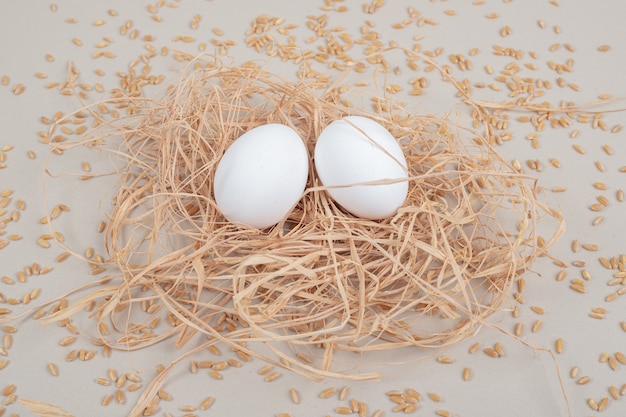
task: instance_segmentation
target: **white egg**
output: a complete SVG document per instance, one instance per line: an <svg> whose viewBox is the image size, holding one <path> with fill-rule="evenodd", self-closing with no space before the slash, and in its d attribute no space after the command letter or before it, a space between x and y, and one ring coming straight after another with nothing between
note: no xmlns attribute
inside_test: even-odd
<svg viewBox="0 0 626 417"><path fill-rule="evenodd" d="M219 163L214 178L214 193L216 204L229 222L241 223L261 229L274 225L284 218L300 199L305 188L308 175L308 156L306 147L296 131L287 126L279 124L267 124L252 129L234 141L224 154Z"/></svg>
<svg viewBox="0 0 626 417"><path fill-rule="evenodd" d="M341 188L329 188L328 192L333 199L346 210L359 217L370 219L381 219L391 216L403 205L408 193L408 175L406 159L398 142L383 126L371 119L359 116L348 116L343 119L334 121L323 130L316 142L314 160L317 173L321 182L324 186ZM400 180L400 182L375 185L352 185L356 184L381 180Z"/></svg>

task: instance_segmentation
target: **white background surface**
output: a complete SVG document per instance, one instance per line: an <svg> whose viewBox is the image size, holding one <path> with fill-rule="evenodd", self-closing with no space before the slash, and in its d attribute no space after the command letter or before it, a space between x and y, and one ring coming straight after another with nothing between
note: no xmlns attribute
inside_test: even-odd
<svg viewBox="0 0 626 417"><path fill-rule="evenodd" d="M378 408L391 417L394 405L383 392L413 387L425 397L415 415L434 417L436 410L446 410L456 416L567 416L569 407L572 416L626 416L626 397L611 401L604 412L590 410L586 399L609 397L608 387L626 385L626 364L614 371L599 359L602 353L626 352L626 333L619 326L626 318L624 295L609 303L604 298L621 287L607 287L613 273L599 265L599 256L610 258L626 252L624 204L615 199L617 189L626 187L626 174L617 170L626 164L626 134L606 132L577 124L565 129L549 129L539 134L540 147L534 150L524 137L533 131L529 125L513 124L514 140L499 148L509 159L539 160L545 169L537 174L546 189L563 185L568 191L552 196L567 220L567 232L552 252L569 265L567 278L559 283L554 279L560 269L548 260L540 260L526 277L527 287L517 320L507 310L491 319L498 327L511 333L518 320L526 325L522 338L532 346L553 349L556 338L563 338L565 349L554 361L548 353L525 346L497 330L483 329L478 335L443 352L406 350L364 358L363 371L382 371L381 382L354 383L332 380L316 383L286 372L275 382L267 383L256 373L264 364L258 360L225 372L223 381L211 380L204 371L192 376L186 362L177 368L164 386L174 400L161 402L160 414L184 415L180 407L199 404L208 394L217 398L211 409L198 415L243 416L273 416L282 412L298 416L336 415L334 409L348 401L318 398L319 392L328 387L350 385L350 397L368 403L369 415ZM7 224L4 235L21 234L23 238L0 250L0 274L17 280L17 272L34 262L55 267L47 276L29 276L26 283L0 284L4 298L19 298L38 286L42 294L27 307L48 300L93 279L84 263L74 258L58 265L53 261L62 248L39 248L36 238L47 231L37 220L46 213L42 179L47 146L38 143L39 117L79 108L77 101L43 87L47 82L64 80L68 60L74 62L86 84L101 83L107 91L118 85L116 71L127 71L129 62L146 52L144 42L119 35L119 28L129 18L142 34L154 34L157 51L164 45L197 54L199 43L215 38L211 28L223 29L224 37L238 43L228 52L238 64L248 60L266 61L267 57L245 46L245 32L254 18L264 12L295 24L296 44L307 49L307 16L322 14L323 1L183 1L158 9L163 22L151 21L147 1L58 1L58 11L52 12L47 1L0 1L0 74L10 77L9 86L0 86L0 146L13 145L0 172L0 190L14 189L7 211L15 210L17 198L27 202L19 222ZM498 71L515 59L493 56L492 45L497 44L525 51L519 66L532 61L538 70L523 69L520 76L548 79L555 85L544 97L557 106L563 99L581 103L594 101L602 92L625 97L626 40L623 35L624 3L616 0L596 2L561 1L558 7L545 0L486 1L482 6L466 1L413 1L413 7L439 24L419 27L414 23L399 31L391 26L407 18L406 2L388 2L371 16L362 12L363 1L335 3L350 9L344 13L328 12L329 26L343 26L356 37L367 18L373 21L384 45L394 40L401 47L412 48L414 35L423 35L422 50L443 49L436 62L448 65L448 54L462 53L473 62L473 70L464 72L453 69L453 77L492 84ZM106 377L108 368L140 374L145 388L158 364L166 364L178 354L167 341L150 350L129 353L115 352L107 358L83 336L67 348L58 343L68 332L55 326L39 327L36 322L26 319L13 323L19 328L7 353L8 365L0 373L0 389L15 383L17 396L58 404L75 416L125 416L142 390L128 394L126 403L100 406L101 399L115 389L94 383L96 377ZM72 212L57 223L77 253L90 245L102 254L102 237L95 229L103 217L98 208L102 190L75 183L53 187L47 202L68 204ZM392 81L402 85L417 74L429 78L423 97L411 98L408 106L421 113L442 114L449 110L464 112L452 90L436 72L415 74L407 70L401 57L394 64L404 69ZM579 92L555 86L558 75L547 67L548 60L562 63L573 57L574 71L561 76L581 87ZM581 278L581 268L570 265L572 261L584 261L591 275L585 295L569 290L570 279ZM95 44L110 35L116 59L91 59ZM98 355L89 362L64 362L69 349L96 349ZM587 209L602 194L611 202L602 213L606 220L596 227L590 224L598 214ZM153 70L173 77L174 59L168 56L152 60ZM497 101L507 100L507 89L498 92L487 88L475 92L475 98ZM296 65L272 61L269 67L295 80ZM503 345L506 356L494 360L481 351L499 341ZM599 245L598 252L570 250L573 239ZM592 381L582 386L568 375L575 365ZM31 415L22 404L7 405L5 415ZM606 320L596 320L587 316L595 306L607 309ZM288 396L291 386L301 391L302 404L292 404ZM624 120L624 112L605 116L609 128ZM80 161L63 160L67 171L80 173ZM59 365L60 376L52 377L45 368L50 361ZM434 360L441 353L455 358L454 364L444 365ZM17 97L10 90L17 82L26 85L26 91ZM472 368L472 379L465 383L460 376L464 367ZM576 52L549 48L556 43L573 45ZM195 31L188 24L196 13L203 18ZM177 35L196 37L193 43L173 42ZM435 392L444 399L438 404L426 397L427 392ZM538 318L545 323L538 333L529 330ZM513 32L505 39L498 34L506 24ZM609 185L605 192L592 187L598 180ZM480 341L481 349L471 356L469 345ZM538 305L547 311L541 317L529 307ZM587 152L581 156L571 146L581 144ZM611 157L601 149L606 143L615 150ZM610 51L602 53L596 49L603 44L611 44ZM491 76L483 70L488 63L497 72ZM551 166L548 158L558 158L561 168ZM595 161L604 163L606 172L597 171ZM91 102L106 97L92 91ZM111 7L120 13L116 18L106 14ZM98 18L107 21L102 27L92 25ZM28 149L38 154L34 161L27 157ZM217 359L207 352L197 360ZM72 43L73 37L83 40L82 48ZM103 78L94 73L96 67L106 71ZM576 139L569 138L574 128L581 131ZM47 80L34 77L37 72L47 73ZM447 16L443 10L456 10L456 16ZM472 48L479 48L477 56L468 56ZM54 62L46 62L45 54L54 55ZM66 23L66 18L77 18L78 24ZM14 312L26 311L27 306L16 306ZM490 12L500 15L495 19L485 18ZM529 58L529 51L536 51L538 59ZM608 107L625 107L622 100ZM544 30L536 22L545 20ZM338 71L326 70L336 78Z"/></svg>

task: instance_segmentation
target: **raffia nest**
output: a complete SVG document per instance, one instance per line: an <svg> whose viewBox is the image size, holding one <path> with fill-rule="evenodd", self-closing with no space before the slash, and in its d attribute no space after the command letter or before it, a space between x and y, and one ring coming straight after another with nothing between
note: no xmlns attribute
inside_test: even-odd
<svg viewBox="0 0 626 417"><path fill-rule="evenodd" d="M106 230L106 248L117 273L106 278L99 287L76 304L47 317L48 322L67 317L89 304L94 307L99 330L114 326L118 332L101 333L101 342L118 349L138 349L171 338L180 349L197 334L205 335L201 344L191 344L188 354L220 341L245 354L255 356L313 378L335 377L361 379L376 378L376 373L348 373L333 366L334 351L362 352L403 347L439 347L455 343L470 335L510 298L512 284L559 236L563 224L559 212L540 202L535 180L514 170L478 133L442 118L414 114L386 99L335 87L321 96L304 81L293 83L255 66L223 66L201 57L189 65L176 83L158 100L135 95L114 98L108 105L125 108L127 115L114 117L90 108L99 125L75 144L57 144L66 148L82 145L111 152L118 159L119 183ZM395 216L377 222L351 216L331 200L319 182L311 160L308 185L296 207L275 227L263 231L226 222L213 200L212 180L219 160L231 143L247 130L266 123L283 123L298 131L312 156L316 139L325 126L344 115L362 115L380 122L400 141L410 168L409 196ZM546 235L538 229L543 222L557 224ZM157 316L167 324L145 331ZM131 309L134 325L128 326Z"/></svg>

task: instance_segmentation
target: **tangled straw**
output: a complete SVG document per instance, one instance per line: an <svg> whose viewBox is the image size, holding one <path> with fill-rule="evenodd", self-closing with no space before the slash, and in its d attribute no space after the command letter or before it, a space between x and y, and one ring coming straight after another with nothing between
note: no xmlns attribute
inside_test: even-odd
<svg viewBox="0 0 626 417"><path fill-rule="evenodd" d="M47 317L47 321L58 320L94 303L99 330L112 324L119 332L100 335L100 342L118 349L139 349L172 337L179 349L199 333L205 336L203 347L220 341L245 354L259 357L312 378L334 377L358 379L373 379L377 374L350 374L333 366L334 351L362 352L411 346L438 347L455 343L471 334L509 299L513 281L552 245L563 229L560 213L539 201L535 180L514 170L479 134L443 118L414 115L389 100L342 88L332 88L320 97L305 81L289 82L256 66L228 67L197 57L160 101L133 94L115 97L109 104L126 110L126 116L112 117L90 107L98 126L75 144L56 144L59 148L83 145L111 152L118 160L119 183L106 231L106 249L119 274L105 279L102 286L71 307ZM392 217L379 221L360 219L346 213L330 199L311 168L307 188L296 206L278 226L263 231L227 223L213 201L212 180L221 157L232 142L251 128L268 123L282 123L298 131L312 156L315 142L322 129L332 121L346 115L363 115L383 124L400 142L410 167L409 195L404 206ZM351 104L353 99L375 103L373 112ZM540 224L556 225L546 239L539 234ZM157 317L165 325L149 327Z"/></svg>

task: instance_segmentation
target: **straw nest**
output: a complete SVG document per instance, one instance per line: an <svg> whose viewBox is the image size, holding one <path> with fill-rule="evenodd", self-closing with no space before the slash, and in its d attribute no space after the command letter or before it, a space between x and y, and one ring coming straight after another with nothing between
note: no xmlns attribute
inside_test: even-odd
<svg viewBox="0 0 626 417"><path fill-rule="evenodd" d="M82 138L79 144L108 151L116 156L119 183L106 230L106 248L116 272L80 302L46 318L55 321L91 304L99 329L114 327L118 332L101 332L100 342L119 349L139 349L167 339L191 352L220 341L249 356L255 356L313 378L334 377L361 379L374 378L376 374L351 374L333 366L333 354L338 351L362 352L405 347L439 347L455 343L474 333L487 317L500 310L511 295L512 283L559 237L560 213L540 202L535 180L514 170L477 132L441 118L414 114L384 98L336 87L321 95L304 82L289 82L256 66L222 66L198 57L159 100L136 95L113 98L108 104L127 109L124 116L113 117L90 109L99 126ZM232 142L251 128L268 123L282 123L298 131L312 156L316 139L325 126L344 115L362 115L380 122L400 141L410 168L409 197L393 217L378 221L357 218L344 211L324 192L311 162L307 188L296 206L278 226L262 231L226 222L213 200L212 180L221 157ZM540 225L555 220L558 226L540 237ZM199 333L203 342L186 345ZM159 317L162 324L154 328L147 326Z"/></svg>

